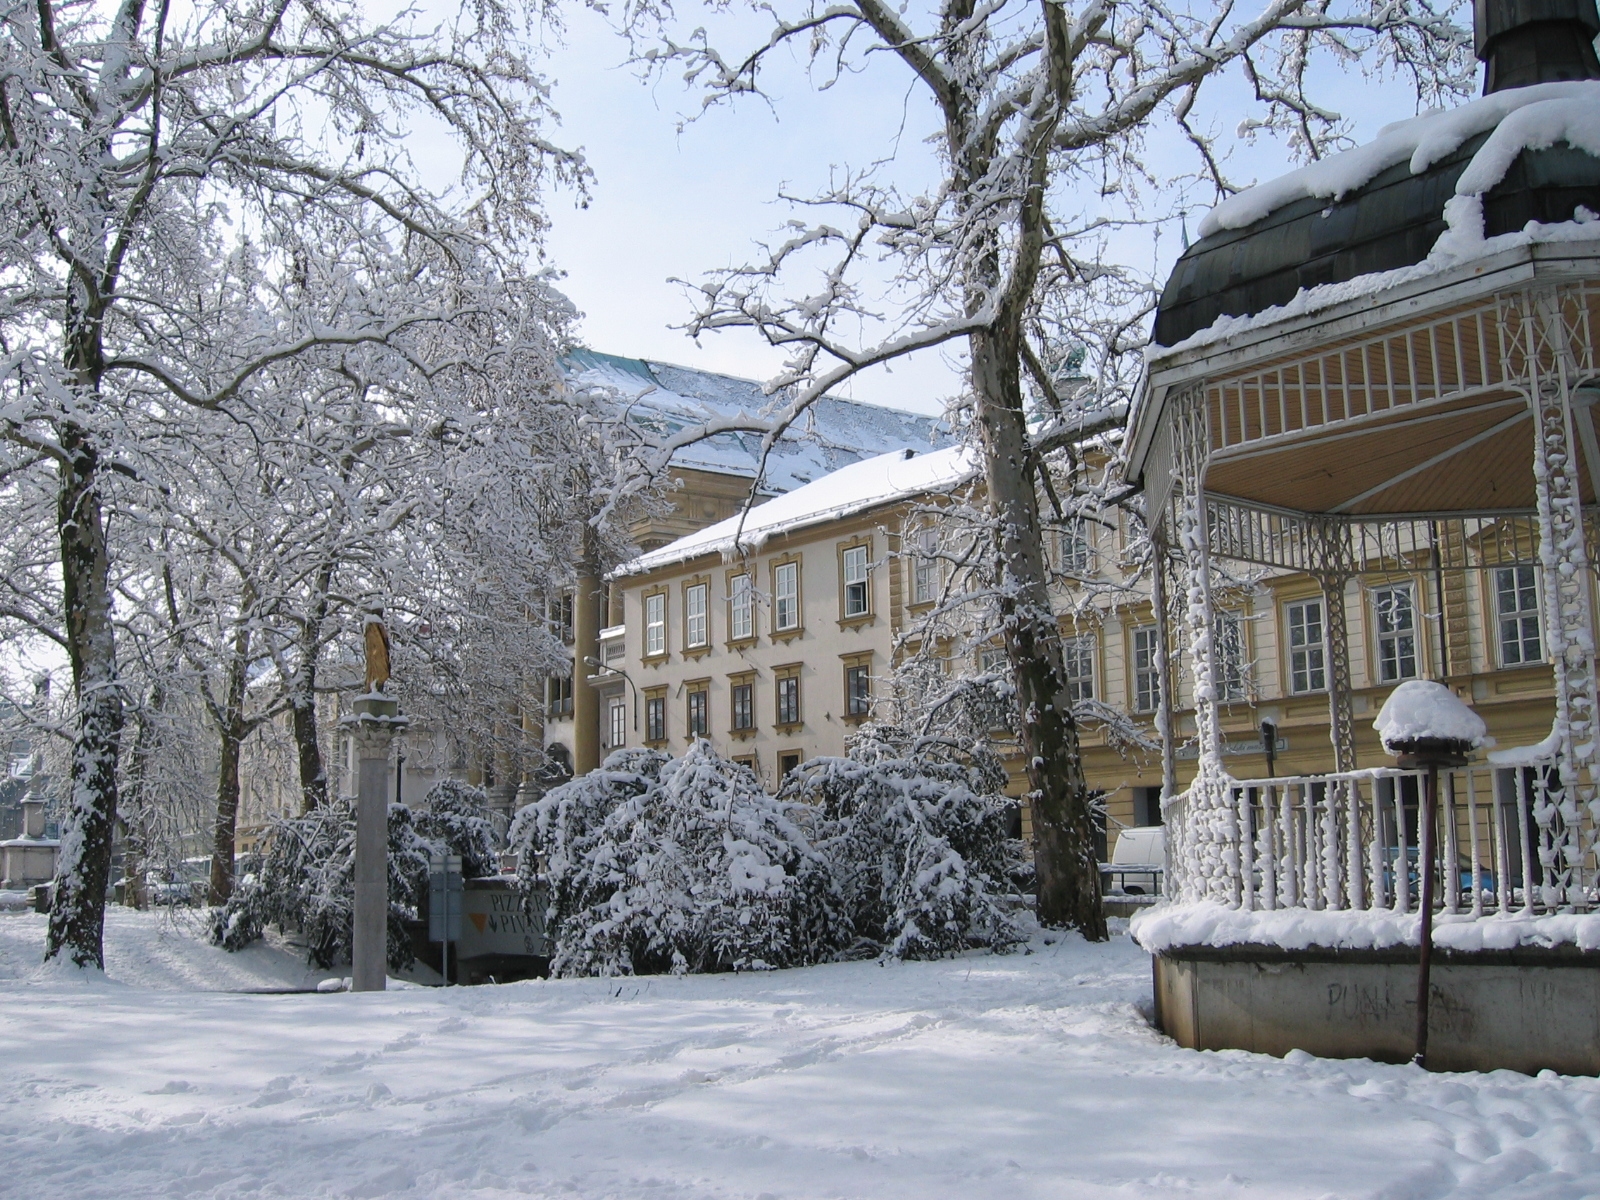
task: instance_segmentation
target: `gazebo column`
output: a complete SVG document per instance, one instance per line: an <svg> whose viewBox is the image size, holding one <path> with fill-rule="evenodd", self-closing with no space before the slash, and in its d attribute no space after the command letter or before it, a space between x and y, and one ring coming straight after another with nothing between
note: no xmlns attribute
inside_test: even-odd
<svg viewBox="0 0 1600 1200"><path fill-rule="evenodd" d="M1529 397L1535 420L1534 470L1540 540L1539 561L1548 656L1553 665L1556 710L1552 738L1559 766L1560 783L1548 788L1534 813L1541 835L1540 857L1544 872L1543 904L1587 906L1580 869L1586 857L1583 810L1587 806L1591 820L1600 820L1600 804L1596 803L1596 705L1595 652L1589 589L1590 572L1583 526L1572 399L1575 365L1559 294L1550 289L1535 294L1523 320L1521 332L1529 366Z"/></svg>
<svg viewBox="0 0 1600 1200"><path fill-rule="evenodd" d="M1237 908L1241 899L1238 819L1229 801L1218 706L1217 657L1214 645L1215 621L1209 558L1209 529L1203 481L1210 450L1209 422L1203 385L1195 385L1175 403L1174 448L1173 532L1183 561L1183 612L1191 661L1199 766L1183 810L1181 835L1181 900L1212 899Z"/></svg>
<svg viewBox="0 0 1600 1200"><path fill-rule="evenodd" d="M1330 731L1337 772L1348 772L1356 769L1347 614L1345 599L1348 582L1354 575L1350 528L1345 522L1318 519L1312 523L1313 575L1320 585L1324 597Z"/></svg>

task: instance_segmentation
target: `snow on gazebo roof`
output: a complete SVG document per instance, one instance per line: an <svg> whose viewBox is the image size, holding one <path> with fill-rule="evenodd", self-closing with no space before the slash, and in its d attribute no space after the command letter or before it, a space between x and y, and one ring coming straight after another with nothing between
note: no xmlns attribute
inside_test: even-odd
<svg viewBox="0 0 1600 1200"><path fill-rule="evenodd" d="M568 379L573 386L603 389L629 401L632 420L658 434L667 435L711 420L747 415L758 418L783 405L787 397L770 395L755 381L658 362L578 349L567 354ZM794 430L773 447L764 467L762 493L787 493L866 457L908 448L921 452L948 445L952 436L940 418L826 395L815 402ZM761 465L761 435L745 433L723 433L678 450L671 460L675 467L753 479Z"/></svg>
<svg viewBox="0 0 1600 1200"><path fill-rule="evenodd" d="M612 572L613 577L640 574L714 553L726 559L757 551L773 537L867 511L909 497L948 491L974 477L979 469L976 454L969 446L954 446L924 454L898 450L857 462L780 496L628 561Z"/></svg>

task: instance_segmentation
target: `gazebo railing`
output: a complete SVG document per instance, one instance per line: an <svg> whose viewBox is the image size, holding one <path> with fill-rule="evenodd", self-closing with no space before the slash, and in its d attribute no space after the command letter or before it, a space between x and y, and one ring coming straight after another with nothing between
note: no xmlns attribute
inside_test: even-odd
<svg viewBox="0 0 1600 1200"><path fill-rule="evenodd" d="M1168 805L1169 893L1177 901L1213 899L1238 908L1416 912L1420 890L1419 821L1425 771L1386 769L1250 780L1204 778ZM1564 781L1554 760L1516 766L1479 763L1440 772L1434 839L1437 910L1476 916L1515 912L1588 911L1600 905L1592 805Z"/></svg>

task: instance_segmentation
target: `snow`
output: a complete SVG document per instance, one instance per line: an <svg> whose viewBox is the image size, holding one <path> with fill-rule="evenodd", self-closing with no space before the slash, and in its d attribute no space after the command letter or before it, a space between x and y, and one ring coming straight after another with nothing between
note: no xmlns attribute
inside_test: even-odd
<svg viewBox="0 0 1600 1200"><path fill-rule="evenodd" d="M757 382L658 362L632 359L580 349L570 352L565 362L571 385L628 399L635 423L663 437L712 420L745 416L761 419L782 407L788 396L768 396ZM937 418L825 395L812 408L807 418L773 448L765 464L763 492L785 493L815 481L845 465L886 450L908 448L921 452L948 444L950 433ZM761 465L760 434L723 433L677 450L671 461L676 466L753 479Z"/></svg>
<svg viewBox="0 0 1600 1200"><path fill-rule="evenodd" d="M567 1197L935 1200L1033 1197L1152 1198L1482 1197L1573 1200L1600 1190L1600 1080L1551 1076L1437 1074L1368 1062L1182 1051L1148 1028L1149 959L1124 935L1101 947L1035 934L1029 953L881 965L871 962L739 975L524 983L499 987L273 996L178 993L54 977L1 982L0 1037L8 1082L0 1108L0 1160L19 1197L133 1200L142 1197ZM0 918L1 962L38 953L41 919ZM130 913L110 927L112 979L148 939Z"/></svg>
<svg viewBox="0 0 1600 1200"><path fill-rule="evenodd" d="M1132 937L1153 954L1184 945L1220 947L1254 945L1301 951L1308 948L1373 949L1420 945L1418 913L1399 914L1391 910L1316 911L1300 908L1249 911L1232 909L1213 901L1157 906L1132 918ZM1512 914L1474 919L1470 915L1441 913L1434 916L1433 946L1460 951L1502 950L1524 947L1574 946L1586 950L1600 950L1600 915L1552 914L1548 915Z"/></svg>
<svg viewBox="0 0 1600 1200"><path fill-rule="evenodd" d="M644 554L618 567L614 576L640 574L712 553L728 558L757 551L773 537L834 520L908 497L948 490L973 477L979 468L975 451L962 445L910 456L904 451L893 451L841 468L825 477Z"/></svg>
<svg viewBox="0 0 1600 1200"><path fill-rule="evenodd" d="M1430 739L1463 742L1472 748L1482 744L1487 731L1484 721L1444 685L1428 680L1409 680L1397 686L1384 703L1373 725L1387 750L1398 744L1419 739Z"/></svg>
<svg viewBox="0 0 1600 1200"><path fill-rule="evenodd" d="M1560 753L1563 740L1561 727L1557 726L1544 739L1532 745L1523 747L1510 747L1489 752L1487 758L1490 763L1499 766L1532 766L1547 762Z"/></svg>
<svg viewBox="0 0 1600 1200"><path fill-rule="evenodd" d="M1571 132L1582 140L1571 143L1598 154L1588 143L1600 140L1600 130L1594 127L1594 107L1600 104L1600 81L1573 81L1542 84L1496 92L1452 109L1435 110L1384 127L1372 142L1324 159L1241 192L1217 205L1199 224L1201 238L1223 230L1242 229L1295 200L1313 197L1336 201L1397 163L1408 161L1412 172L1419 174L1481 132L1497 131L1477 154L1457 188L1458 194L1480 194L1498 181L1523 146L1547 146ZM1507 120L1526 107L1537 111Z"/></svg>

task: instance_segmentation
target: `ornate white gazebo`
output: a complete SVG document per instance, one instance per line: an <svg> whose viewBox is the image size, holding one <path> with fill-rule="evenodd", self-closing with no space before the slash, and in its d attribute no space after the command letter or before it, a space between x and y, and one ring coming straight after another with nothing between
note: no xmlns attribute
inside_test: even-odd
<svg viewBox="0 0 1600 1200"><path fill-rule="evenodd" d="M1366 174L1328 162L1232 200L1214 212L1168 284L1128 449L1168 571L1160 578L1169 904L1135 928L1157 955L1157 991L1164 1026L1186 1044L1406 1057L1402 967L1416 942L1418 773L1359 756L1350 648L1374 636L1367 581L1404 571L1430 585L1413 637L1428 640L1429 672L1471 704L1489 698L1496 664L1481 659L1494 578L1538 596L1537 631L1527 638L1549 664L1549 736L1497 750L1444 775L1436 836L1445 1010L1471 1016L1440 1044L1444 1063L1600 1070L1600 1046L1580 1034L1580 1052L1551 1048L1568 1019L1600 1020L1600 891L1594 599L1600 448L1594 413L1600 389L1600 159L1534 131L1600 120L1595 0L1479 0L1478 34L1492 93L1464 108L1392 127L1365 151ZM1326 770L1289 777L1236 779L1225 760L1216 596L1221 567L1311 576L1322 592L1329 747ZM1391 998L1391 1017L1339 1019L1330 996L1346 986ZM1187 788L1177 788L1175 710L1191 712L1198 767ZM1502 1011L1531 971L1553 987L1555 1012ZM1270 985L1263 971L1288 963L1293 981ZM1491 987L1487 967L1513 973Z"/></svg>

